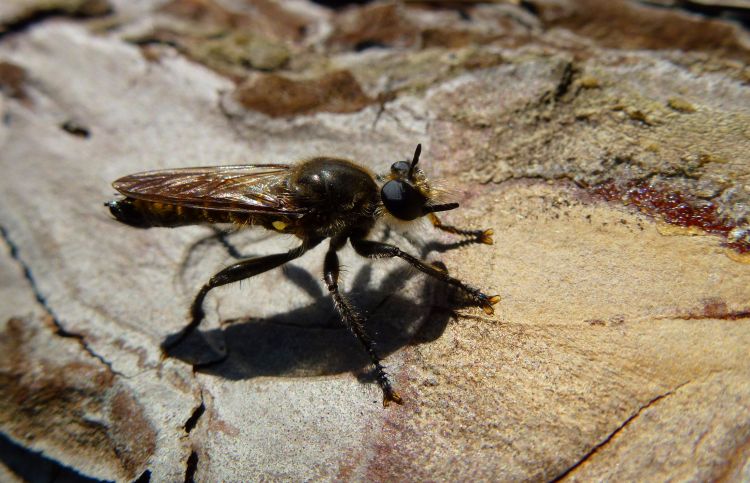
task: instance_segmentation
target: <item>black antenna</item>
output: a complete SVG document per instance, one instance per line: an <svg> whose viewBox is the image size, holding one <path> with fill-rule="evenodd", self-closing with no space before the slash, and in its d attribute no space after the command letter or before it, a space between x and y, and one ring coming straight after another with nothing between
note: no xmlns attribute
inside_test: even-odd
<svg viewBox="0 0 750 483"><path fill-rule="evenodd" d="M412 162L409 169L408 176L410 179L413 177L413 173L417 163L418 163L421 152L421 143L417 145Z"/></svg>
<svg viewBox="0 0 750 483"><path fill-rule="evenodd" d="M427 213L446 211L454 209L459 207L459 203L450 203L446 204L442 204L438 205L426 206L423 209L424 214L429 214Z"/></svg>

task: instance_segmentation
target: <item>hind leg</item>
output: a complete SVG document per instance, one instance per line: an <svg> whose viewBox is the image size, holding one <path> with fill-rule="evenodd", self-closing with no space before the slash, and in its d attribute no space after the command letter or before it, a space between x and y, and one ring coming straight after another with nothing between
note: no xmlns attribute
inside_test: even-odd
<svg viewBox="0 0 750 483"><path fill-rule="evenodd" d="M163 349L167 351L179 344L196 329L204 317L203 301L211 289L224 285L246 279L280 266L300 256L308 250L320 242L316 241L312 243L306 243L286 253L276 254L240 261L222 270L213 276L201 289L192 303L190 312L191 321L175 339L163 345Z"/></svg>

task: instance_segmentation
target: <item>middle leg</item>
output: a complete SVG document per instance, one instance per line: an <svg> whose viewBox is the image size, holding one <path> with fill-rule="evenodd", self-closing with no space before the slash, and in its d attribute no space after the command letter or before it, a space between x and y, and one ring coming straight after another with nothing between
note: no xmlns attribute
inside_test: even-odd
<svg viewBox="0 0 750 483"><path fill-rule="evenodd" d="M344 324L353 334L366 350L375 368L377 381L383 392L383 405L387 407L391 401L402 405L402 399L393 388L377 353L374 342L365 330L363 318L340 293L338 285L339 271L339 260L333 245L326 254L324 265L324 279L327 287L333 299L335 307L339 314Z"/></svg>

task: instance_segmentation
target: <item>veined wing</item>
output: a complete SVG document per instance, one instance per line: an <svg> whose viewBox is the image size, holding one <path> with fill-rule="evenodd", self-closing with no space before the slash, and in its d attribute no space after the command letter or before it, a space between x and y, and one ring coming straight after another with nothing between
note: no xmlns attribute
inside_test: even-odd
<svg viewBox="0 0 750 483"><path fill-rule="evenodd" d="M245 212L280 213L291 215L302 215L306 209L294 205L286 187L286 180L291 166L278 164L245 165L187 168L144 172L126 176L115 181L112 186L125 196L152 202L171 204L202 209Z"/></svg>

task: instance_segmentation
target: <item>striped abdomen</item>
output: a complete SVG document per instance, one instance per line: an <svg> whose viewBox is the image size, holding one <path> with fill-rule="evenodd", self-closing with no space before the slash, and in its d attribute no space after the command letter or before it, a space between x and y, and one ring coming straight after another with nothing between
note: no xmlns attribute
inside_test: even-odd
<svg viewBox="0 0 750 483"><path fill-rule="evenodd" d="M120 200L111 201L106 204L117 220L131 226L142 228L155 227L174 227L197 224L212 223L255 224L254 214L224 210L213 210L142 200L131 198Z"/></svg>

